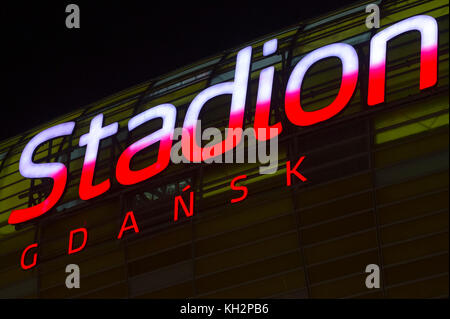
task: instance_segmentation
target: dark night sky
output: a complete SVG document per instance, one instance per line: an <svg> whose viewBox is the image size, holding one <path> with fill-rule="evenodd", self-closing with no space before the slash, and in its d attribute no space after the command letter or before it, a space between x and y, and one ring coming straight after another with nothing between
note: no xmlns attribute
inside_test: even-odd
<svg viewBox="0 0 450 319"><path fill-rule="evenodd" d="M212 1L206 3L167 1L158 4L154 1L85 1L73 0L69 1L15 1L8 4L2 2L0 7L2 55L1 60L2 80L1 95L2 124L0 130L0 140L13 136L28 129L109 95L203 58L307 19L328 12L355 1L291 1L226 2ZM65 25L65 8L70 2L80 5L81 29L67 29Z"/></svg>

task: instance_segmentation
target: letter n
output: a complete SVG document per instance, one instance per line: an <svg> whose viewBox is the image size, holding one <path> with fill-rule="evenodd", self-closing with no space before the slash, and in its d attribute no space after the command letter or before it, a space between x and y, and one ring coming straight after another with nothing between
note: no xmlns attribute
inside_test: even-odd
<svg viewBox="0 0 450 319"><path fill-rule="evenodd" d="M370 63L368 93L368 105L375 105L385 101L385 79L387 42L401 34L411 31L419 31L421 36L420 74L420 90L430 87L436 84L437 80L437 57L438 35L438 26L436 21L433 17L425 15L418 15L398 22L379 32L371 39L370 48Z"/></svg>

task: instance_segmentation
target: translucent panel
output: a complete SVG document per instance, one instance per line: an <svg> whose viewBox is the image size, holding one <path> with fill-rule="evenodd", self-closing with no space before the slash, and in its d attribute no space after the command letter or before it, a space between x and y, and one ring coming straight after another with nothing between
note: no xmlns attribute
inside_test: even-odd
<svg viewBox="0 0 450 319"><path fill-rule="evenodd" d="M405 140L403 140L401 144L395 143L384 148L382 148L374 154L375 166L382 167L394 164L411 158L423 156L430 153L442 151L448 149L449 139L448 131L442 131L432 135L428 134L425 134L417 138Z"/></svg>
<svg viewBox="0 0 450 319"><path fill-rule="evenodd" d="M154 86L156 87L162 84L170 81L188 74L193 73L201 69L206 68L215 64L220 61L221 57L216 57L212 59L194 66L180 72L178 72L173 75L168 76L156 82Z"/></svg>
<svg viewBox="0 0 450 319"><path fill-rule="evenodd" d="M86 294L79 295L78 297L88 299L121 299L129 297L127 293L127 286L124 282L120 284L107 286L102 289L96 290L93 292Z"/></svg>
<svg viewBox="0 0 450 319"><path fill-rule="evenodd" d="M389 167L377 171L375 177L377 185L383 185L396 183L415 177L430 174L434 172L444 170L448 168L449 155L448 150L442 152L431 154L431 155L422 157Z"/></svg>
<svg viewBox="0 0 450 319"><path fill-rule="evenodd" d="M22 282L26 281L25 287L26 286L30 287L28 286L32 285L33 279L36 278L36 271L32 269L25 272L23 269L19 267L14 267L0 272L0 289L15 289L7 287L13 286Z"/></svg>
<svg viewBox="0 0 450 319"><path fill-rule="evenodd" d="M367 265L371 263L378 263L378 256L376 250L366 252L356 255L344 256L335 260L326 263L322 263L311 267L309 267L309 275L311 283L315 285L330 280L336 280L340 277L361 274Z"/></svg>
<svg viewBox="0 0 450 319"><path fill-rule="evenodd" d="M424 279L430 276L441 274L448 274L449 264L448 252L440 255L433 255L415 260L411 260L406 268L403 263L394 265L390 267L385 267L384 274L385 272L385 281L387 285L393 285L408 281L417 281L422 278Z"/></svg>
<svg viewBox="0 0 450 319"><path fill-rule="evenodd" d="M26 297L32 295L36 295L38 282L37 278L32 278L27 280L16 283L15 284L5 288L0 288L0 298L9 298L7 299L14 298L21 298Z"/></svg>
<svg viewBox="0 0 450 319"><path fill-rule="evenodd" d="M186 283L180 284L165 288L159 290L154 292L152 292L137 296L137 298L143 298L147 299L162 298L168 299L166 298L188 298L194 296L193 286L192 282L188 282Z"/></svg>
<svg viewBox="0 0 450 319"><path fill-rule="evenodd" d="M367 189L371 187L371 179L370 175L366 174L357 175L341 180L336 181L331 183L327 183L318 187L312 187L302 192L298 193L299 200L299 204L303 206L311 205L322 202L323 198L327 198L329 200L342 196L347 195L353 192L358 192Z"/></svg>
<svg viewBox="0 0 450 319"><path fill-rule="evenodd" d="M16 231L10 228L13 226L5 226L0 229L0 253L2 257L12 252L14 252L24 248L33 243L34 243L36 235L35 227L28 227L20 231ZM6 262L6 260L2 260L2 262ZM8 227L9 229L4 229Z"/></svg>
<svg viewBox="0 0 450 319"><path fill-rule="evenodd" d="M165 268L160 269L156 271L144 274L134 277L130 279L130 293L132 296L139 295L153 291L155 291L184 282L193 278L193 269L192 262L188 261L172 265Z"/></svg>
<svg viewBox="0 0 450 319"><path fill-rule="evenodd" d="M388 142L397 139L424 132L428 131L432 129L437 128L448 125L449 121L449 117L448 114L442 114L435 117L426 119L388 130L377 134L376 139L376 143L379 144Z"/></svg>
<svg viewBox="0 0 450 319"><path fill-rule="evenodd" d="M208 71L202 73L186 79L180 82L175 83L165 87L156 89L149 94L148 93L148 97L150 97L160 95L165 93L166 92L173 90L177 88L186 86L191 83L205 78L208 77L211 72L212 71Z"/></svg>
<svg viewBox="0 0 450 319"><path fill-rule="evenodd" d="M216 254L197 259L195 264L196 274L201 275L214 272L225 269L235 267L262 259L267 258L298 249L298 238L296 233L292 233L255 243L247 244L243 243L243 246L232 250L229 250Z"/></svg>
<svg viewBox="0 0 450 319"><path fill-rule="evenodd" d="M314 285L311 288L311 298L342 298L350 296L357 295L368 290L365 285L360 283L364 283L367 276L368 275L360 271L348 276L344 276L338 279ZM382 298L382 295L378 296Z"/></svg>
<svg viewBox="0 0 450 319"><path fill-rule="evenodd" d="M383 10L392 12L392 14L385 16L381 15L381 19L380 23L382 26L386 26L392 23L418 14L422 12L426 12L426 14L437 18L441 16L449 13L448 8L448 2L445 0L435 0L426 2L418 1L404 1L394 2L383 4Z"/></svg>
<svg viewBox="0 0 450 319"><path fill-rule="evenodd" d="M98 113L106 106L108 108L116 106L121 104L125 102L127 98L133 97L143 92L147 89L149 84L148 83L144 84L144 85L126 90L125 90L103 100L91 107L91 108L85 113L89 115L95 111ZM119 100L119 103L115 103L118 102Z"/></svg>
<svg viewBox="0 0 450 319"><path fill-rule="evenodd" d="M365 9L368 4L371 3L379 5L381 1L379 0L377 1L371 2L367 2L366 4L343 11L328 17L320 19L319 21L311 23L306 25L303 30L306 31L325 24L335 21L352 14L360 12L365 12Z"/></svg>
<svg viewBox="0 0 450 319"><path fill-rule="evenodd" d="M208 254L217 253L223 250L227 250L237 246L246 245L253 242L257 242L268 238L275 237L282 233L296 233L295 226L296 224L294 214L288 212L282 216L274 218L269 218L258 223L237 229L233 231L223 233L196 241L195 246L197 256L208 255Z"/></svg>
<svg viewBox="0 0 450 319"><path fill-rule="evenodd" d="M6 154L10 148L14 146L21 138L21 136L16 136L0 142L0 160L2 160L5 158Z"/></svg>
<svg viewBox="0 0 450 319"><path fill-rule="evenodd" d="M80 110L61 117L55 120L40 126L31 130L29 134L25 136L22 143L26 142L34 136L41 131L45 129L56 125L59 124L70 121L75 119L81 115L83 111L81 110Z"/></svg>
<svg viewBox="0 0 450 319"><path fill-rule="evenodd" d="M378 212L380 224L388 224L400 222L405 219L411 219L426 215L427 214L448 210L449 205L448 198L448 190L439 190L437 191L433 191L429 193L425 193L413 198L410 198L378 207Z"/></svg>
<svg viewBox="0 0 450 319"><path fill-rule="evenodd" d="M308 264L317 264L332 259L339 258L343 256L350 255L369 249L373 249L377 247L376 230L372 229L371 230L360 232L346 236L341 237L334 240L326 241L312 245L307 245L305 248L305 258Z"/></svg>
<svg viewBox="0 0 450 319"><path fill-rule="evenodd" d="M268 297L305 287L305 276L302 270L297 269L280 274L275 273L265 278L247 283L238 284L231 288L225 289L219 291L207 293L201 296L208 298L261 298Z"/></svg>
<svg viewBox="0 0 450 319"><path fill-rule="evenodd" d="M448 246L449 240L448 233L437 233L439 234L421 237L415 239L393 244L383 247L383 259L386 264L394 264L403 262L407 260L414 260L429 255L437 254L448 250Z"/></svg>
<svg viewBox="0 0 450 319"><path fill-rule="evenodd" d="M153 107L154 106L165 103L169 103L173 101L177 100L184 96L189 95L202 89L206 87L207 81L202 81L193 84L189 86L169 93L157 98L151 99L150 103Z"/></svg>
<svg viewBox="0 0 450 319"><path fill-rule="evenodd" d="M358 194L346 194L339 198L324 201L311 207L307 207L301 206L299 213L300 225L306 226L323 223L328 220L337 219L341 217L359 212L366 211L372 207L373 201L371 190Z"/></svg>
<svg viewBox="0 0 450 319"><path fill-rule="evenodd" d="M197 236L202 237L230 230L260 221L272 216L282 215L282 214L291 210L292 208L292 201L286 198L274 197L275 199L260 205L255 205L255 201L248 199L240 207L239 211L229 212L226 214L222 214L215 218L199 222L195 227Z"/></svg>
<svg viewBox="0 0 450 319"><path fill-rule="evenodd" d="M255 48L255 52L258 48L261 48L266 41L273 39L278 39L279 47L281 47L282 40L284 40L289 37L291 37L297 33L298 27L296 26L282 31L278 33L272 34L264 37L248 44Z"/></svg>
<svg viewBox="0 0 450 319"><path fill-rule="evenodd" d="M431 233L437 233L447 231L449 226L448 219L448 210L445 211L429 212L428 213L416 218L390 225L384 225L381 232L381 238L383 243L390 243L405 240L419 236L424 236Z"/></svg>
<svg viewBox="0 0 450 319"><path fill-rule="evenodd" d="M347 39L351 43L356 41L353 38L361 34L365 34L367 31L367 27L365 26L365 22L366 14L363 15L359 15L355 20L341 24L339 29L342 31L327 36L322 34L321 33L319 37L317 34L317 40L314 36L314 34L302 33L298 40L297 46L293 49L292 54L293 56L297 56L305 54L318 48L331 43L342 42ZM337 31L335 26L334 31Z"/></svg>
<svg viewBox="0 0 450 319"><path fill-rule="evenodd" d="M433 191L441 190L443 188L448 186L448 170L433 174L408 181L398 184L391 185L377 190L377 200L381 203L387 203L407 198L408 197Z"/></svg>
<svg viewBox="0 0 450 319"><path fill-rule="evenodd" d="M188 260L192 258L191 253L191 249L190 245L185 245L159 253L159 254L143 258L129 263L128 267L128 271L129 275L133 277L145 273L150 272L154 270Z"/></svg>
<svg viewBox="0 0 450 319"><path fill-rule="evenodd" d="M301 258L298 252L293 252L291 253L285 254L270 258L257 262L244 265L238 268L231 269L215 274L210 275L196 279L196 287L200 295L207 292L240 284L244 281L251 281L259 278L273 275L301 267Z"/></svg>
<svg viewBox="0 0 450 319"><path fill-rule="evenodd" d="M449 278L448 273L439 275L422 278L419 280L414 280L409 283L401 285L397 285L393 287L388 289L387 296L390 298L409 298L413 295L418 298L441 298L444 296L448 296L449 288L448 282Z"/></svg>

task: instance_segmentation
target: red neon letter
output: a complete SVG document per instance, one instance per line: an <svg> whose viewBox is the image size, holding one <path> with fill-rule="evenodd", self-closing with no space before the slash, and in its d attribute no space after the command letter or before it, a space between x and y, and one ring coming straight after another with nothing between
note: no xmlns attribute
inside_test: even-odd
<svg viewBox="0 0 450 319"><path fill-rule="evenodd" d="M116 168L116 173L117 181L123 185L131 185L145 180L157 174L166 168L169 164L173 133L176 117L176 107L170 104L163 104L154 107L139 114L129 120L128 125L129 131L146 122L159 117L163 119L163 123L162 128L132 144L121 154L118 160ZM157 162L143 169L135 171L130 169L130 163L133 156L140 151L160 140Z"/></svg>
<svg viewBox="0 0 450 319"><path fill-rule="evenodd" d="M32 161L34 152L39 145L52 139L62 136L72 134L75 122L67 122L47 129L41 132L31 139L25 147L22 153L19 164L19 170L22 176L29 178L50 178L54 181L52 190L49 196L44 201L37 205L32 207L12 211L9 217L8 224L18 224L32 219L42 215L50 210L58 201L62 195L66 186L67 174L67 169L63 163L47 163L37 164Z"/></svg>
<svg viewBox="0 0 450 319"><path fill-rule="evenodd" d="M34 253L33 257L33 261L31 264L27 265L25 263L25 257L27 252L31 249L35 247L39 247L37 243L34 243L25 248L25 249L22 254L21 259L21 267L25 270L32 268L36 265L37 261L37 253Z"/></svg>
<svg viewBox="0 0 450 319"><path fill-rule="evenodd" d="M352 46L344 43L335 43L317 49L309 53L302 59L298 63L292 72L287 85L285 100L285 109L288 119L294 124L300 126L308 126L328 119L339 113L347 104L352 96L357 84L358 72L358 55ZM309 68L315 63L322 59L330 57L338 57L342 63L342 79L338 95L331 104L321 109L315 111L307 112L302 109L301 102L301 88L304 77Z"/></svg>
<svg viewBox="0 0 450 319"><path fill-rule="evenodd" d="M421 36L420 80L420 90L430 87L436 84L437 80L437 56L438 34L438 26L436 21L433 17L425 15L418 15L398 22L379 32L371 39L370 48L370 64L368 94L368 105L375 105L384 102L385 98L385 82L386 54L387 42L393 38L403 33L411 31L419 31Z"/></svg>
<svg viewBox="0 0 450 319"><path fill-rule="evenodd" d="M239 190L243 191L243 195L241 197L237 198L231 199L231 203L235 203L243 200L247 197L248 193L248 188L245 186L235 186L235 183L239 180L247 178L247 176L245 175L241 175L236 177L231 181L230 188L233 190Z"/></svg>
<svg viewBox="0 0 450 319"><path fill-rule="evenodd" d="M129 211L126 215L123 222L120 232L118 236L118 239L121 239L123 235L123 232L127 230L132 229L136 232L134 233L139 233L139 231L134 215L132 211ZM132 224L131 226L126 226L128 219L130 217Z"/></svg>
<svg viewBox="0 0 450 319"><path fill-rule="evenodd" d="M287 183L287 187L291 185L291 174L293 174L295 175L304 182L308 180L301 174L297 171L297 170L302 161L304 160L305 156L302 156L298 161L292 170L291 169L290 161L287 161L286 164Z"/></svg>
<svg viewBox="0 0 450 319"><path fill-rule="evenodd" d="M70 233L69 244L68 253L69 255L80 251L83 250L87 242L87 230L84 228L78 228L80 229L72 230ZM73 249L73 238L75 233L82 233L83 235L83 242L79 248Z"/></svg>
<svg viewBox="0 0 450 319"><path fill-rule="evenodd" d="M181 203L183 209L185 213L186 217L191 217L194 213L193 209L194 203L194 192L190 191L190 196L189 211L187 208L186 204L185 204L183 199L180 195L175 197L175 204L174 217L174 221L178 221L178 212L179 208L178 207L178 203ZM183 192L190 188L190 184L182 190Z"/></svg>
<svg viewBox="0 0 450 319"><path fill-rule="evenodd" d="M97 185L93 185L94 174L96 162L100 141L100 140L116 134L118 129L118 124L117 122L102 128L103 120L103 114L99 114L91 120L89 133L82 135L79 140L79 146L86 146L86 150L79 188L79 195L82 200L87 200L98 196L107 191L110 187L110 181L109 178Z"/></svg>

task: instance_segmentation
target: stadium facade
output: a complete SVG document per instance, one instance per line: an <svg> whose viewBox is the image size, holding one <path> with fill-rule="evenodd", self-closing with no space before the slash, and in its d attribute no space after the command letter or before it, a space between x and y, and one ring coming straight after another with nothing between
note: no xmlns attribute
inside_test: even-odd
<svg viewBox="0 0 450 319"><path fill-rule="evenodd" d="M359 3L271 34L118 93L0 143L0 298L13 298L363 298L448 297L448 104L448 0L376 1L381 10L381 28L368 29L365 22L367 1ZM156 119L130 129L130 119L160 105L172 104L176 109L174 127L183 127L194 99L207 89L236 79L238 54L251 47L251 60L242 115L243 128L253 127L262 71L274 66L269 118L271 126L281 122L277 173L260 175L260 163L198 163L170 164L150 178L126 186L118 180L118 160L128 147L160 128L164 121ZM341 111L313 123L296 122L295 103L286 96L297 67L321 49L340 43L337 56L351 47L356 54L357 77L345 76L345 58L320 58L308 67L301 83L301 109L311 114L335 104L348 80L355 85ZM48 211L29 219L11 218L13 210L20 217L28 208L37 207L48 199L57 182L49 178L27 178L19 164L26 148L39 133L66 123L74 123L70 133L41 143L30 152L34 163L63 163L68 175L60 196ZM432 63L425 65L423 45L426 32L402 32L387 41L384 82L381 86L373 83L372 56L379 49L370 47L377 35L392 26L417 16L428 17L437 24L436 73ZM103 127L117 124L117 132L101 140L92 174L94 186L110 181L108 189L100 194L80 194L81 180L87 145L80 138L90 132L92 120L101 114ZM232 94L210 99L199 112L203 127L227 128L231 121ZM141 171L159 160L161 142L138 151L130 161L131 170ZM85 228L88 234L85 249L68 255L70 231ZM178 196L194 202L194 216L182 215L174 222L174 199ZM381 268L381 288L367 289L365 266L376 263ZM78 264L81 270L81 289L66 289L67 264ZM247 177L240 182L248 188L248 198L235 203L229 202L238 195L230 189L230 181L243 174ZM140 232L130 231L117 238L126 214L132 210ZM287 169L304 156L300 170L307 182L293 177L291 186L286 184ZM264 43L277 38L276 52L263 53ZM184 192L188 185L195 196L193 200ZM83 236L76 236L74 246L80 245ZM28 269L21 268L21 264L32 265L36 256L36 264ZM34 244L28 255L23 250ZM425 84L426 76L436 80Z"/></svg>

